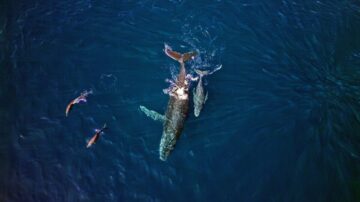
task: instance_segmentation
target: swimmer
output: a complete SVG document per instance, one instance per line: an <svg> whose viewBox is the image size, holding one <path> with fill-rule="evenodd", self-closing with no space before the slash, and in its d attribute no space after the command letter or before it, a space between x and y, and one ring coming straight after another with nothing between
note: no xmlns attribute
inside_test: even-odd
<svg viewBox="0 0 360 202"><path fill-rule="evenodd" d="M65 113L66 117L67 117L69 113L75 104L77 104L81 102L87 102L87 97L88 95L93 93L93 91L92 90L86 91L86 90L82 92L81 95L73 100L67 105Z"/></svg>
<svg viewBox="0 0 360 202"><path fill-rule="evenodd" d="M96 132L93 136L88 142L86 147L88 148L94 144L95 144L97 140L98 140L100 136L107 127L106 122L101 129L95 129L95 133Z"/></svg>

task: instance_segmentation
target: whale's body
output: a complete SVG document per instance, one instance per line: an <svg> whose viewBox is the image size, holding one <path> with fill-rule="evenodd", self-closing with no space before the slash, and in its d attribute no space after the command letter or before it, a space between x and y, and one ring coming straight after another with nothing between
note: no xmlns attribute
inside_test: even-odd
<svg viewBox="0 0 360 202"><path fill-rule="evenodd" d="M196 87L193 91L194 112L195 117L197 117L199 116L202 109L208 98L208 92L205 93L205 91L203 85L203 78L204 76L212 74L222 68L222 65L218 65L215 69L210 72L211 71L203 71L195 69L195 72L199 75L199 79L198 83Z"/></svg>
<svg viewBox="0 0 360 202"><path fill-rule="evenodd" d="M180 136L184 127L184 123L188 114L189 104L189 95L188 91L189 86L186 80L186 71L184 63L181 60L180 65L180 71L176 83L176 87L183 90L180 95L175 92L176 96L170 96L166 112L165 113L165 117L163 125L163 131L159 149L160 159L164 161L168 158L167 157L174 148L177 140Z"/></svg>
<svg viewBox="0 0 360 202"><path fill-rule="evenodd" d="M163 126L163 130L162 137L160 143L159 149L160 159L164 161L168 158L167 157L174 148L177 140L180 136L183 130L185 121L188 114L189 104L189 100L187 99L181 100L171 96L170 97L165 115L165 118Z"/></svg>
<svg viewBox="0 0 360 202"><path fill-rule="evenodd" d="M199 116L204 104L205 104L206 101L208 96L208 94L207 92L205 96L205 93L202 81L203 75L199 74L199 79L198 83L196 87L193 91L193 95L194 109L194 113L195 117L197 117Z"/></svg>
<svg viewBox="0 0 360 202"><path fill-rule="evenodd" d="M163 121L163 130L159 148L159 155L161 160L165 161L171 152L174 148L177 140L180 136L183 130L185 121L188 114L189 106L189 84L186 78L187 75L184 62L188 60L193 58L196 54L195 52L191 52L183 54L181 54L171 50L169 46L165 45L165 53L170 57L180 63L180 70L178 75L174 86L170 90L169 95L169 99L165 115L162 115L152 110L150 110L143 106L140 106L140 110L144 112L146 115L155 120L159 120Z"/></svg>

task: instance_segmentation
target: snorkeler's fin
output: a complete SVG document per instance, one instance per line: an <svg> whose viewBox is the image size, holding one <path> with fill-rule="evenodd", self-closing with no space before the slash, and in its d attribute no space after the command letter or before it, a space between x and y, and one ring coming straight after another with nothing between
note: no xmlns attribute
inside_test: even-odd
<svg viewBox="0 0 360 202"><path fill-rule="evenodd" d="M145 106L140 105L140 110L145 113L145 115L156 121L159 121L164 122L165 118L165 116L155 111L147 109Z"/></svg>
<svg viewBox="0 0 360 202"><path fill-rule="evenodd" d="M172 50L172 48L166 44L165 45L164 51L166 55L175 60L181 63L182 63L194 58L197 54L196 52L190 52L183 54L180 53Z"/></svg>

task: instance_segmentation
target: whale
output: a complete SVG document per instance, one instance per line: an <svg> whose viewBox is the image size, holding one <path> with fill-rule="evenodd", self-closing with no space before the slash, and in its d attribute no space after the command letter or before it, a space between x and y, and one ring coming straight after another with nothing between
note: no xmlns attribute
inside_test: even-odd
<svg viewBox="0 0 360 202"><path fill-rule="evenodd" d="M193 89L193 97L194 109L194 113L195 117L197 117L201 114L200 113L208 98L208 93L207 91L205 95L205 91L203 85L203 78L204 76L212 74L222 68L222 65L218 65L213 71L205 70L207 71L195 69L195 71L198 75L198 83L196 87L196 88Z"/></svg>
<svg viewBox="0 0 360 202"><path fill-rule="evenodd" d="M195 51L182 54L178 52L172 50L171 47L165 44L165 48L164 51L166 55L180 63L179 72L175 81L173 81L169 89L165 91L169 95L169 99L166 111L164 115L157 112L149 109L143 106L140 106L140 110L146 114L149 117L155 120L162 121L163 123L163 129L162 136L160 141L159 150L159 156L161 161L166 161L168 157L174 148L179 137L180 137L183 130L185 121L188 115L189 107L189 87L190 83L189 79L189 75L187 75L185 66L185 62L195 58L197 54Z"/></svg>

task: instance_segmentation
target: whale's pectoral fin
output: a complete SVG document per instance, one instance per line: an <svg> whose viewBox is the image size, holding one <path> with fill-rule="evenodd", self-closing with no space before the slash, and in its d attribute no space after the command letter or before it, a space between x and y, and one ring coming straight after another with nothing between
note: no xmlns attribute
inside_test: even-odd
<svg viewBox="0 0 360 202"><path fill-rule="evenodd" d="M205 96L204 104L205 102L206 104L206 102L208 99L208 91Z"/></svg>
<svg viewBox="0 0 360 202"><path fill-rule="evenodd" d="M151 110L150 110L144 106L140 105L140 110L145 113L145 115L156 121L159 121L164 122L165 118L165 116L155 111Z"/></svg>

